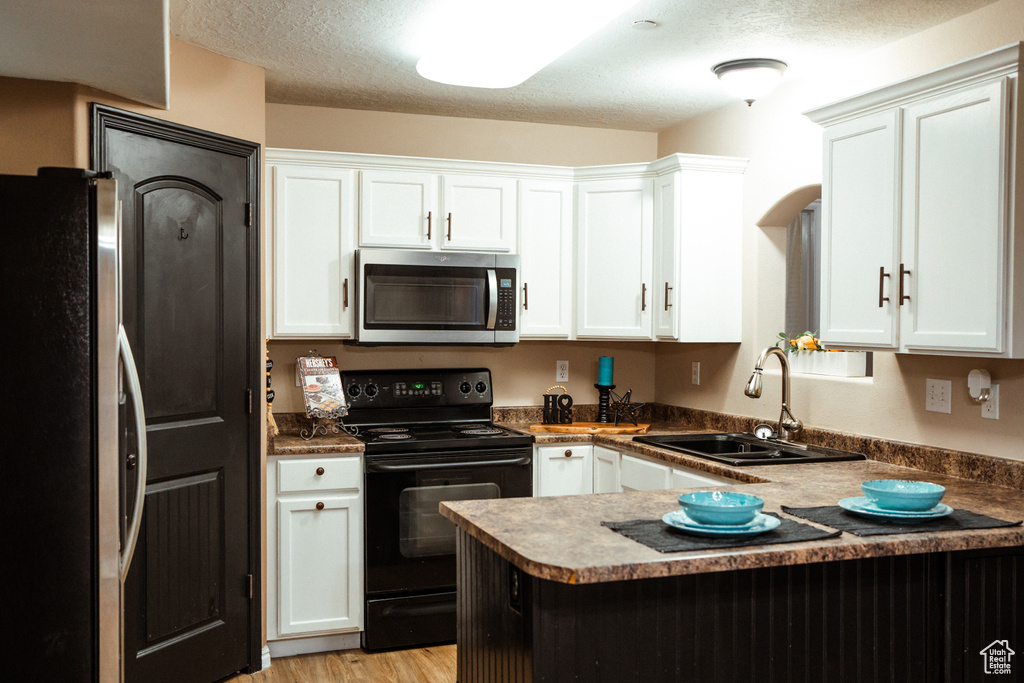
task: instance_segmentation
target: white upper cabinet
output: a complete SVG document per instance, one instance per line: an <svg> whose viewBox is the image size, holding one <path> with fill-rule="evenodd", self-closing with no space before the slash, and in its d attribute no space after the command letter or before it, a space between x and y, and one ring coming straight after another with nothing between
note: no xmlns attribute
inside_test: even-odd
<svg viewBox="0 0 1024 683"><path fill-rule="evenodd" d="M568 338L572 331L572 271L573 199L571 182L522 180L519 187L519 252L521 259L520 338Z"/></svg>
<svg viewBox="0 0 1024 683"><path fill-rule="evenodd" d="M360 246L453 250L514 252L516 244L516 178L449 174L442 175L408 170L365 170L361 172L360 197Z"/></svg>
<svg viewBox="0 0 1024 683"><path fill-rule="evenodd" d="M904 109L905 130L903 156L902 261L907 272L903 286L909 299L902 308L901 339L905 349L1000 352L1003 346L1005 273L1007 249L1008 110L1006 96L1008 82L1004 79L912 104Z"/></svg>
<svg viewBox="0 0 1024 683"><path fill-rule="evenodd" d="M577 280L577 337L607 337L629 339L650 339L652 335L652 319L655 297L653 286L653 179L642 177L580 182L577 187L578 267Z"/></svg>
<svg viewBox="0 0 1024 683"><path fill-rule="evenodd" d="M497 251L514 252L516 247L516 182L514 178L462 175L446 175L441 178L443 190L442 208L444 228L439 234L441 249L479 251Z"/></svg>
<svg viewBox="0 0 1024 683"><path fill-rule="evenodd" d="M270 314L268 333L275 338L346 338L352 335L353 252L355 245L356 217L355 172L344 169L282 164L270 166L270 206L268 210L272 225L269 242L271 257L269 266L271 287L268 291Z"/></svg>
<svg viewBox="0 0 1024 683"><path fill-rule="evenodd" d="M1024 358L1024 317L1019 292L1024 292L1024 262L1013 257L1022 225L1009 213L1015 191L1011 142L1015 135L1010 98L1017 78L1020 45L1016 45L807 113L825 127L822 241L822 340L836 347L898 350L903 352Z"/></svg>
<svg viewBox="0 0 1024 683"><path fill-rule="evenodd" d="M899 111L887 111L826 128L824 136L825 162L823 174L823 230L821 242L821 340L832 346L848 345L881 349L896 349L898 345L895 311L900 307L896 290L899 258L897 207Z"/></svg>
<svg viewBox="0 0 1024 683"><path fill-rule="evenodd" d="M665 175L657 179L661 188L659 231L656 253L659 270L657 279L655 333L660 338L669 338L684 342L740 342L742 322L742 226L743 174L747 161L742 159L688 155L675 155L657 163L668 163L679 169L670 173L671 189L665 182ZM671 205L664 198L671 192Z"/></svg>
<svg viewBox="0 0 1024 683"><path fill-rule="evenodd" d="M361 172L360 184L359 243L361 247L398 247L416 249L432 249L441 224L438 202L438 176L432 173L392 170L383 171L367 170Z"/></svg>

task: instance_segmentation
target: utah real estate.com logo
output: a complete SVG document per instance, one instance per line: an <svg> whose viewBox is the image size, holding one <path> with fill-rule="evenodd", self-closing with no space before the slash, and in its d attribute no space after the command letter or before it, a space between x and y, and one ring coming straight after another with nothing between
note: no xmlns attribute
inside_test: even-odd
<svg viewBox="0 0 1024 683"><path fill-rule="evenodd" d="M1009 647L1008 640L996 640L981 650L980 653L984 659L984 674L1011 674L1011 657L1016 653Z"/></svg>

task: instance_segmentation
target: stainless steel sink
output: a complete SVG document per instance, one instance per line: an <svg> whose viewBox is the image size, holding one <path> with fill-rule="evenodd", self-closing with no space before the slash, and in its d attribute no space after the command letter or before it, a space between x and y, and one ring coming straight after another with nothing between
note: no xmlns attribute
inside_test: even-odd
<svg viewBox="0 0 1024 683"><path fill-rule="evenodd" d="M863 454L788 442L775 439L762 439L749 433L712 433L708 434L693 434L650 436L635 436L634 441L672 450L736 466L844 461L866 459Z"/></svg>

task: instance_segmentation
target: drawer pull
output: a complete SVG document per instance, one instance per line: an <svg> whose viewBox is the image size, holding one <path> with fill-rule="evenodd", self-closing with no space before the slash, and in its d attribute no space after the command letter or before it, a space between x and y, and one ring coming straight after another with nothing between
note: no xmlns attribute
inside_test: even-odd
<svg viewBox="0 0 1024 683"><path fill-rule="evenodd" d="M571 449L567 449L564 453L564 456L567 457L571 457L572 455L572 451Z"/></svg>
<svg viewBox="0 0 1024 683"><path fill-rule="evenodd" d="M325 469L322 467L318 467L316 470L316 474L318 475L322 475L325 473Z"/></svg>
<svg viewBox="0 0 1024 683"><path fill-rule="evenodd" d="M316 509L319 510L323 510L325 506L323 502L317 502L316 505Z"/></svg>
<svg viewBox="0 0 1024 683"><path fill-rule="evenodd" d="M884 271L884 266L880 266L879 285L879 300L878 307L882 308L884 302L889 301L889 297L883 296L884 292L884 279L891 276Z"/></svg>
<svg viewBox="0 0 1024 683"><path fill-rule="evenodd" d="M427 240L430 241L432 233L432 211L428 211L427 220Z"/></svg>
<svg viewBox="0 0 1024 683"><path fill-rule="evenodd" d="M911 275L911 271L904 268L904 264L900 263L899 280L899 305L902 306L904 301L910 301L912 297L904 294L904 275Z"/></svg>

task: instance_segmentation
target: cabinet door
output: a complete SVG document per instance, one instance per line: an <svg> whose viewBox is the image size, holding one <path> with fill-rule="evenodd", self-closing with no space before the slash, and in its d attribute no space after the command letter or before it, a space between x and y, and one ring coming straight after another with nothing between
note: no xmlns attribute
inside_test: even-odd
<svg viewBox="0 0 1024 683"><path fill-rule="evenodd" d="M362 171L361 176L359 218L360 222L359 243L361 247L399 247L430 250L443 226L441 218L438 214L438 193L437 178L435 174L406 171Z"/></svg>
<svg viewBox="0 0 1024 683"><path fill-rule="evenodd" d="M678 316L677 339L682 342L740 342L742 331L742 242L743 176L737 172L694 170L684 170L679 173L679 182L675 255L678 262L675 307Z"/></svg>
<svg viewBox="0 0 1024 683"><path fill-rule="evenodd" d="M620 472L620 454L616 451L599 446L593 446L593 461L594 465L593 488L595 493L612 493L621 491L619 478Z"/></svg>
<svg viewBox="0 0 1024 683"><path fill-rule="evenodd" d="M734 480L687 468L680 468L676 467L671 470L670 484L670 488L692 488L710 486L733 485L738 483Z"/></svg>
<svg viewBox="0 0 1024 683"><path fill-rule="evenodd" d="M321 497L290 497L277 500L277 579L278 635L287 635L330 631L362 627L362 547L360 540L362 525L362 503L358 496L325 495Z"/></svg>
<svg viewBox="0 0 1024 683"><path fill-rule="evenodd" d="M821 252L821 340L833 346L892 349L898 346L898 228L897 201L899 125L899 111L887 111L830 127L824 131L823 206Z"/></svg>
<svg viewBox="0 0 1024 683"><path fill-rule="evenodd" d="M665 465L634 457L623 453L621 459L620 483L622 491L645 490L661 490L669 488L670 482L670 468Z"/></svg>
<svg viewBox="0 0 1024 683"><path fill-rule="evenodd" d="M519 253L521 258L522 300L520 315L520 338L568 338L571 332L572 286L572 186L571 182L521 181L519 191Z"/></svg>
<svg viewBox="0 0 1024 683"><path fill-rule="evenodd" d="M352 336L352 321L353 253L355 240L356 200L354 171L302 166L278 165L272 168L272 193L270 214L272 218L272 312L271 335L276 338L343 338Z"/></svg>
<svg viewBox="0 0 1024 683"><path fill-rule="evenodd" d="M652 275L653 245L653 180L644 178L583 182L578 185L577 203L579 232L577 304L577 337L652 338L652 316L655 300Z"/></svg>
<svg viewBox="0 0 1024 683"><path fill-rule="evenodd" d="M655 179L654 210L655 228L654 232L655 248L654 260L655 274L654 303L654 335L660 339L675 339L678 335L677 319L679 307L679 254L677 254L677 223L679 200L679 172L675 172ZM698 290L687 293L692 296L697 297L710 293L706 283Z"/></svg>
<svg viewBox="0 0 1024 683"><path fill-rule="evenodd" d="M443 195L443 229L440 233L441 249L456 250L514 252L516 244L516 180L498 177L446 175L442 177Z"/></svg>
<svg viewBox="0 0 1024 683"><path fill-rule="evenodd" d="M573 444L538 447L536 462L538 469L537 496L547 496L589 494L593 492L592 446L587 444Z"/></svg>
<svg viewBox="0 0 1024 683"><path fill-rule="evenodd" d="M904 266L911 272L904 276L904 288L910 299L902 306L901 339L905 349L994 352L1002 351L1005 308L1008 135L1007 83L1005 79L922 101L905 108L905 120L902 250Z"/></svg>

